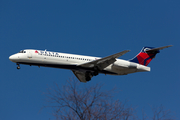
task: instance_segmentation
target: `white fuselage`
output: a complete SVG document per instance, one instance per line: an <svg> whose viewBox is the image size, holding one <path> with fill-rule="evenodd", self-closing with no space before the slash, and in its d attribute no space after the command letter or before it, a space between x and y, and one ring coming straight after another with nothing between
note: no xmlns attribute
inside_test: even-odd
<svg viewBox="0 0 180 120"><path fill-rule="evenodd" d="M39 50L27 49L20 53L15 54L10 56L9 59L13 62L17 63L18 64L23 64L40 66L49 67L60 68L73 70L86 71L88 70L91 71L91 69L78 66L78 65L100 59L100 57L83 56L83 55L70 54L55 52L45 51ZM125 75L131 73L137 72L150 71L150 67L149 67L132 62L120 59L116 59L116 61L112 64L111 64L102 70L100 73L118 75Z"/></svg>

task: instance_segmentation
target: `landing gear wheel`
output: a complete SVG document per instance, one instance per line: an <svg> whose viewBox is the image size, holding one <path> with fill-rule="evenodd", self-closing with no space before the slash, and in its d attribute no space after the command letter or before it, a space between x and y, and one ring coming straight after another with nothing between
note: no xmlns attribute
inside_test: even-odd
<svg viewBox="0 0 180 120"><path fill-rule="evenodd" d="M86 81L90 81L92 79L90 77L86 77Z"/></svg>
<svg viewBox="0 0 180 120"><path fill-rule="evenodd" d="M84 77L86 77L86 81L90 81L91 79L90 75L91 77L91 72L86 72L86 76Z"/></svg>
<svg viewBox="0 0 180 120"><path fill-rule="evenodd" d="M17 69L20 69L20 66L17 66Z"/></svg>
<svg viewBox="0 0 180 120"><path fill-rule="evenodd" d="M17 65L17 69L20 69L19 63L17 63L18 67Z"/></svg>
<svg viewBox="0 0 180 120"><path fill-rule="evenodd" d="M100 73L97 71L100 71L98 67L95 67L94 70L93 75L96 76Z"/></svg>
<svg viewBox="0 0 180 120"><path fill-rule="evenodd" d="M98 75L98 71L96 71L92 73L94 74L92 75L97 76Z"/></svg>

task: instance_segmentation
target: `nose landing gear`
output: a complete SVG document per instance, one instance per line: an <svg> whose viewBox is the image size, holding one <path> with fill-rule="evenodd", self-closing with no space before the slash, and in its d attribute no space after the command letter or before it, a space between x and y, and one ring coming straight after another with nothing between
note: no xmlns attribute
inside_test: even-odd
<svg viewBox="0 0 180 120"><path fill-rule="evenodd" d="M17 63L18 66L17 67L18 71L20 69L20 65Z"/></svg>

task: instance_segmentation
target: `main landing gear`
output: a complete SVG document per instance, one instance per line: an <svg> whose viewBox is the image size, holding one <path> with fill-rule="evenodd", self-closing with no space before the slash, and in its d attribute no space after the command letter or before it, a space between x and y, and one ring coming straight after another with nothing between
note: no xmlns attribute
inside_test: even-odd
<svg viewBox="0 0 180 120"><path fill-rule="evenodd" d="M99 73L100 69L97 67L94 68L93 76L97 76Z"/></svg>
<svg viewBox="0 0 180 120"><path fill-rule="evenodd" d="M93 76L91 72L86 72L85 76L86 80L86 81L90 81L92 76Z"/></svg>
<svg viewBox="0 0 180 120"><path fill-rule="evenodd" d="M20 65L17 63L18 66L17 67L18 71L20 69Z"/></svg>
<svg viewBox="0 0 180 120"><path fill-rule="evenodd" d="M87 71L85 75L86 81L90 81L93 76L96 76L100 73L97 71L92 72L88 71L88 73Z"/></svg>

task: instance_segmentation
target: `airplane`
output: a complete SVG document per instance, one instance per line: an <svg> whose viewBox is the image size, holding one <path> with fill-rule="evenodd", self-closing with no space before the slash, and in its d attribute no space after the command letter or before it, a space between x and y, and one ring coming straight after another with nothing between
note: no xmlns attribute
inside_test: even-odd
<svg viewBox="0 0 180 120"><path fill-rule="evenodd" d="M20 64L39 66L56 68L67 69L71 70L73 72L80 82L84 82L85 83L91 80L92 77L97 75L100 73L112 75L126 75L132 73L139 72L143 72L150 71L150 67L147 66L150 62L156 55L161 50L165 48L171 47L173 45L167 45L169 46L157 47L159 48L149 47L143 47L139 54L138 54L132 59L128 60L116 59L123 55L130 51L131 50L125 50L121 52L105 57L102 58L98 57L87 56L72 54L62 53L58 52L54 52L43 50L28 49L22 50L18 53L14 54L9 57L9 60L16 63L18 65L16 69L20 69Z"/></svg>

